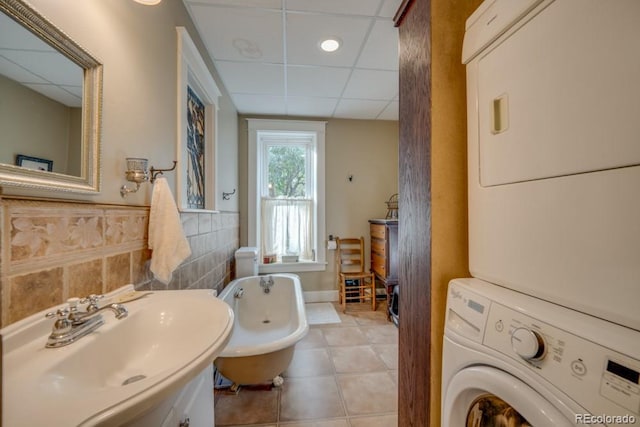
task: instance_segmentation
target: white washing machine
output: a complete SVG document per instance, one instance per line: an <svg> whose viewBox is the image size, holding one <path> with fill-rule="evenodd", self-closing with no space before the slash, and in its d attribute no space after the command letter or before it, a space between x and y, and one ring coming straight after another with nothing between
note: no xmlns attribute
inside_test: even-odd
<svg viewBox="0 0 640 427"><path fill-rule="evenodd" d="M589 425L640 425L640 332L593 317L502 287L476 279L455 279L449 285L443 350L442 427L521 426L539 427Z"/></svg>

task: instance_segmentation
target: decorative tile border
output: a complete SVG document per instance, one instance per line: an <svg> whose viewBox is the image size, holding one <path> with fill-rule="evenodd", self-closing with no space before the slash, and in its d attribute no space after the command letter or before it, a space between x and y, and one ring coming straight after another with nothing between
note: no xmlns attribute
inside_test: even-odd
<svg viewBox="0 0 640 427"><path fill-rule="evenodd" d="M46 267L68 260L71 256L75 262L91 259L103 252L114 253L145 248L148 222L148 208L144 207L125 209L106 206L102 207L71 204L67 207L57 202L28 202L11 200L4 203L5 215L5 223L8 228L8 232L3 244L8 245L10 254L4 271L5 275Z"/></svg>
<svg viewBox="0 0 640 427"><path fill-rule="evenodd" d="M149 216L148 215L148 210L129 211L113 210L109 210L105 212L107 226L105 234L106 241L106 245L119 245L125 243L142 242L146 242L147 236Z"/></svg>
<svg viewBox="0 0 640 427"><path fill-rule="evenodd" d="M196 213L182 214L182 220L194 253L176 271L172 283L164 285L154 280L148 268L151 252L147 248L148 208L0 198L0 277L1 281L0 326L4 326L83 293L104 293L131 282L139 289L176 289L207 288L221 290L233 277L234 254L239 245L239 213Z"/></svg>
<svg viewBox="0 0 640 427"><path fill-rule="evenodd" d="M42 216L43 212L16 212L9 208L8 219L10 225L9 240L11 251L10 263L18 261L54 255L72 251L76 249L85 249L89 247L97 247L103 244L102 233L102 219L94 214L92 217L71 214L64 216L51 216L50 212L45 214L48 216Z"/></svg>

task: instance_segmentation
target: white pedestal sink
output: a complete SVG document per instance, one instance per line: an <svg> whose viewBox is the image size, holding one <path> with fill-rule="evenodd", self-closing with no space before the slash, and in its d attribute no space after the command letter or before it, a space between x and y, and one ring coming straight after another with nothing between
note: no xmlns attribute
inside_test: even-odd
<svg viewBox="0 0 640 427"><path fill-rule="evenodd" d="M229 339L233 323L233 314L228 305L216 298L211 290L186 290L182 291L159 291L138 300L125 303L129 316L118 321L110 312L104 312L105 325L94 332L67 346L54 349L44 347L53 321L44 317L44 311L3 329L3 426L78 426L121 425L138 418L178 391L210 365ZM129 285L107 296L114 299L134 289Z"/></svg>

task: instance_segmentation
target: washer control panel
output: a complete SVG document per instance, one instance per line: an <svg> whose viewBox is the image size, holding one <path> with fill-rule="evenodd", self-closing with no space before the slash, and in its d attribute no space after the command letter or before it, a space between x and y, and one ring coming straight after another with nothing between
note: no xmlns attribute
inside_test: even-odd
<svg viewBox="0 0 640 427"><path fill-rule="evenodd" d="M634 416L636 421L640 423L640 361L573 334L535 318L523 314L497 302L491 302L482 344L510 357L556 386L593 414L603 414L609 416Z"/></svg>
<svg viewBox="0 0 640 427"><path fill-rule="evenodd" d="M618 361L607 358L605 370L602 380L600 392L604 396L623 405L626 409L638 408L640 404L640 372L637 368L623 360Z"/></svg>

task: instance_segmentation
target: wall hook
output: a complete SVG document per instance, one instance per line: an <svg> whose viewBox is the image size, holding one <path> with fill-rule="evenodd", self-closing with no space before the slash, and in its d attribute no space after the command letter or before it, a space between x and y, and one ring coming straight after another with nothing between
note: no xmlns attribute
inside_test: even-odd
<svg viewBox="0 0 640 427"><path fill-rule="evenodd" d="M175 170L175 169L177 165L177 161L173 161L173 165L171 168L167 169L157 169L152 166L150 169L150 175L151 173L150 182L153 183L159 174L162 175L164 171L165 172L171 171Z"/></svg>
<svg viewBox="0 0 640 427"><path fill-rule="evenodd" d="M230 200L231 195L234 195L236 191L236 189L235 189L231 192L222 192L222 196L223 200Z"/></svg>

